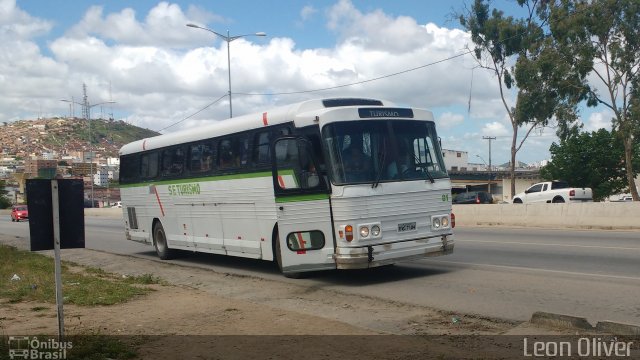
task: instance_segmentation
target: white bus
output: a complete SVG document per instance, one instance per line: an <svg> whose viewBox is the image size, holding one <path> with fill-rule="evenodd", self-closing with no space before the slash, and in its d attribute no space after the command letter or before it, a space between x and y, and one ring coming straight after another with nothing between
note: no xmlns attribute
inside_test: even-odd
<svg viewBox="0 0 640 360"><path fill-rule="evenodd" d="M120 152L120 174L121 194L127 239L153 244L160 259L170 259L178 249L275 261L285 276L294 277L308 271L375 267L418 258L448 254L453 251L455 218L451 212L450 180L445 168L432 113L426 110L391 106L374 99L337 98L308 101L213 123L202 127L140 140L123 146Z"/></svg>

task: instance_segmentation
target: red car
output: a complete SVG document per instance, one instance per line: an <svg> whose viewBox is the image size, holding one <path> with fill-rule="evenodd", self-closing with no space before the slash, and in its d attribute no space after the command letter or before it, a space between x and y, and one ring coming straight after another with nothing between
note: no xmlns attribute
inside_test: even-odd
<svg viewBox="0 0 640 360"><path fill-rule="evenodd" d="M17 222L21 220L28 219L28 209L27 205L17 205L12 207L11 216L12 223L13 221Z"/></svg>

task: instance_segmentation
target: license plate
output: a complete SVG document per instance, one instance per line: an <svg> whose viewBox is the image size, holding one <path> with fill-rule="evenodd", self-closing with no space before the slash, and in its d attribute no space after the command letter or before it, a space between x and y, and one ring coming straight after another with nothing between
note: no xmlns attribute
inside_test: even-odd
<svg viewBox="0 0 640 360"><path fill-rule="evenodd" d="M412 222L408 223L402 223L398 224L398 232L403 232L412 231L416 229L416 222Z"/></svg>

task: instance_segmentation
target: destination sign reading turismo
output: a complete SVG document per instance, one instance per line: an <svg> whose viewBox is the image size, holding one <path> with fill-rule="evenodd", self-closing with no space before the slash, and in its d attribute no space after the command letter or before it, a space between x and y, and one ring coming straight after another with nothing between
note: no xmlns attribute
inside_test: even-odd
<svg viewBox="0 0 640 360"><path fill-rule="evenodd" d="M359 108L358 110L360 118L414 118L413 109L404 108Z"/></svg>

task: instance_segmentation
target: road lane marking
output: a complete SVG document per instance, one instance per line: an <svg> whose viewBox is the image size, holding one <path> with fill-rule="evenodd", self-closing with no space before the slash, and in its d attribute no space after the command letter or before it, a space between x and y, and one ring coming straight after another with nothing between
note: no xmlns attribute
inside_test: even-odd
<svg viewBox="0 0 640 360"><path fill-rule="evenodd" d="M465 240L455 239L455 242L473 242L484 243L507 244L525 245L548 246L570 247L585 248L607 249L624 250L640 250L640 247L615 247L611 246L589 245L561 244L551 243L544 243L522 242L509 241L483 240Z"/></svg>
<svg viewBox="0 0 640 360"><path fill-rule="evenodd" d="M486 264L465 262L461 262L442 260L430 259L426 261L441 263L459 265L469 265L481 267L491 267L503 269L509 269L526 270L534 272L536 271L541 272L561 274L570 275L574 275L596 277L618 279L632 280L636 280L640 281L640 277L636 277L616 275L611 275L591 273L586 273L567 271L535 268L514 266L502 265Z"/></svg>

